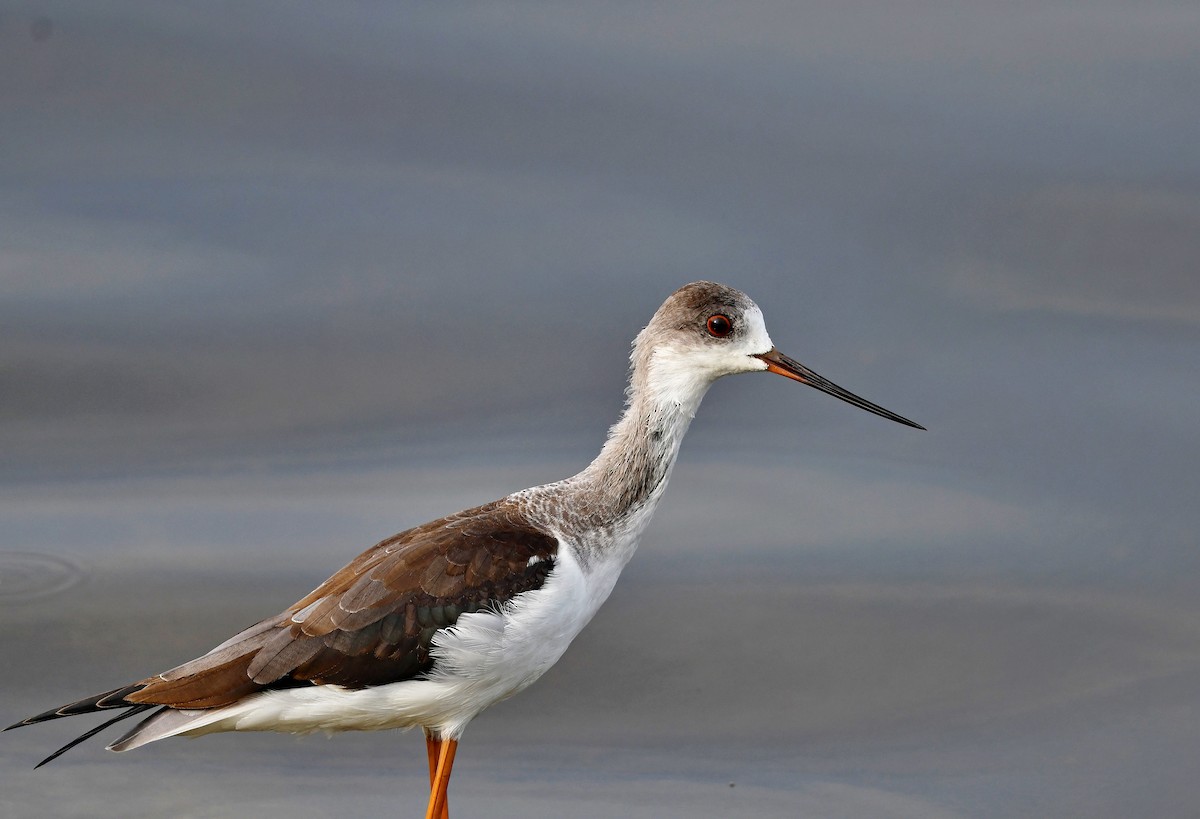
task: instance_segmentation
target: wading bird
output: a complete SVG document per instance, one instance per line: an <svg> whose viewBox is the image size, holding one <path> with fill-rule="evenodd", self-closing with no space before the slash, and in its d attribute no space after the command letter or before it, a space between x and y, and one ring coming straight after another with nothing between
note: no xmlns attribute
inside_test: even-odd
<svg viewBox="0 0 1200 819"><path fill-rule="evenodd" d="M458 742L469 722L485 708L524 689L550 668L607 598L664 493L681 441L708 387L721 376L745 372L772 372L811 386L872 413L921 430L919 425L850 393L774 349L758 306L742 292L714 282L695 282L672 293L633 342L626 407L595 460L576 476L519 492L400 533L368 549L294 605L242 631L198 658L165 672L22 720L11 728L79 714L119 709L123 712L52 754L42 765L119 720L143 714L141 722L107 747L123 752L167 737L229 731L311 732L421 727L426 735L430 782L426 819L447 817L447 787Z"/></svg>

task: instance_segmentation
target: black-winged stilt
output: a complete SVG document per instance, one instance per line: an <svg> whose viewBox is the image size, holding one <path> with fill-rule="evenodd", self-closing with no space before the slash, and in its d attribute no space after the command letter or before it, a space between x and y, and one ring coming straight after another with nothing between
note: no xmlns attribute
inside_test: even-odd
<svg viewBox="0 0 1200 819"><path fill-rule="evenodd" d="M716 379L733 373L767 371L807 384L875 414L912 427L924 428L839 387L774 349L758 306L741 292L712 282L695 282L671 294L634 341L626 407L594 462L572 478L520 491L499 500L412 528L371 547L291 607L237 634L199 658L158 675L28 718L9 728L79 714L120 708L121 713L48 757L42 765L118 720L145 713L143 720L108 747L121 752L170 736L229 731L268 730L294 733L421 727L426 735L431 786L426 819L447 816L446 791L459 738L470 721L485 708L524 689L552 666L607 598L663 494L685 432L705 392Z"/></svg>

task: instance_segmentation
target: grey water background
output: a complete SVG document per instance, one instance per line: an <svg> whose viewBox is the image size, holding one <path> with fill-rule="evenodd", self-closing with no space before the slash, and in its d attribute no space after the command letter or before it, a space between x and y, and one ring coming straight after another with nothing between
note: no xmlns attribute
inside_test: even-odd
<svg viewBox="0 0 1200 819"><path fill-rule="evenodd" d="M292 602L362 549L399 529L582 468L619 412L628 342L668 292L697 277L730 282L758 299L779 347L845 387L928 426L924 434L889 423L779 378L742 376L715 385L691 430L665 503L611 600L563 659L539 684L476 720L461 747L450 799L456 816L1180 817L1200 815L1200 504L1196 500L1200 434L1200 11L1194 3L376 3L0 3L0 640L3 722L167 668ZM35 773L33 763L94 723L82 718L0 735L0 813L7 817L420 816L427 782L421 736L391 732L327 738L248 735L169 741L118 758L94 740Z"/></svg>

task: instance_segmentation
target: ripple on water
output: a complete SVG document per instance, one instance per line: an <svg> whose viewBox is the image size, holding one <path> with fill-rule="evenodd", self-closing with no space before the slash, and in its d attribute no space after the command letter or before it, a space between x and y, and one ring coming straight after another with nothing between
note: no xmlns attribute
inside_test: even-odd
<svg viewBox="0 0 1200 819"><path fill-rule="evenodd" d="M87 574L82 566L66 558L47 554L9 551L0 551L0 605L22 602L47 597L63 592L77 584Z"/></svg>

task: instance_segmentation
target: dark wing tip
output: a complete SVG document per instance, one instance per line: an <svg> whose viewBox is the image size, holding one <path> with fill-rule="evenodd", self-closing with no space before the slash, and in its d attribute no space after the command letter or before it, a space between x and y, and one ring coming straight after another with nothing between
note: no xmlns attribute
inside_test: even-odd
<svg viewBox="0 0 1200 819"><path fill-rule="evenodd" d="M74 702L62 705L55 708L26 718L3 729L5 731L15 728L30 725L61 718L116 708L125 708L138 704L129 702L124 698L146 687L142 682L115 689Z"/></svg>
<svg viewBox="0 0 1200 819"><path fill-rule="evenodd" d="M118 722L143 712L158 707L152 704L141 704L130 707L124 712L102 723L63 746L34 766L35 770L49 763L76 746Z"/></svg>
<svg viewBox="0 0 1200 819"><path fill-rule="evenodd" d="M5 728L4 732L16 728L31 725L59 718L67 715L59 713L60 707L25 718Z"/></svg>

